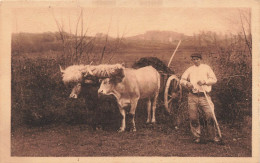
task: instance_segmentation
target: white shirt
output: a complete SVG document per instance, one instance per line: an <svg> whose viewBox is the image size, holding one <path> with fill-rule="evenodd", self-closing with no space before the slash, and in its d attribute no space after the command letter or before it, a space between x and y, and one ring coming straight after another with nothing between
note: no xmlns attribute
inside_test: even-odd
<svg viewBox="0 0 260 163"><path fill-rule="evenodd" d="M203 89L198 84L197 85L198 81L203 81L203 79L206 83L206 85L203 85L203 87L206 92L210 92L212 87L210 86L217 82L217 79L212 69L208 65L204 64L199 64L201 65L197 66L194 65L188 68L183 74L181 78L181 84L187 85L185 84L189 81L194 87L192 91L194 93L203 92Z"/></svg>

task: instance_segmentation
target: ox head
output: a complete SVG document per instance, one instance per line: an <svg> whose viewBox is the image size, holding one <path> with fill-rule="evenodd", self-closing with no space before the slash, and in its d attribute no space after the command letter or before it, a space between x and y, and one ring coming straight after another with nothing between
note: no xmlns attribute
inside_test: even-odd
<svg viewBox="0 0 260 163"><path fill-rule="evenodd" d="M71 89L72 90L69 96L71 98L78 98L78 97L81 92L82 88L82 84L92 84L94 81L90 79L85 79L88 77L93 75L92 71L90 69L89 65L74 65L70 66L65 69L61 69L63 68L59 65L61 74L62 74L62 79L65 85Z"/></svg>
<svg viewBox="0 0 260 163"><path fill-rule="evenodd" d="M107 78L103 80L102 79L100 87L98 91L98 94L101 95L109 95L113 92L114 86L115 88L116 83L113 83L110 78Z"/></svg>
<svg viewBox="0 0 260 163"><path fill-rule="evenodd" d="M99 89L98 92L99 95L108 95L113 94L115 90L117 85L121 83L124 77L124 74L123 69L121 69L117 70L121 72L118 72L116 76L113 76L109 78L104 78L106 79L101 80L101 84Z"/></svg>

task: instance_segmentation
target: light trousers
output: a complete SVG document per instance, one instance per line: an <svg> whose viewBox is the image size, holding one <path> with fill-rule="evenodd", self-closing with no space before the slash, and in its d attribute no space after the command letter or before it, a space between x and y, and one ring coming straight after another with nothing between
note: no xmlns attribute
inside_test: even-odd
<svg viewBox="0 0 260 163"><path fill-rule="evenodd" d="M206 119L206 124L207 130L209 135L208 135L210 139L214 139L216 136L216 129L214 120L211 108L210 109L210 105L212 106L214 112L214 104L213 104L209 95L207 95L208 97L209 103L206 98L203 94L201 95L195 95L191 93L189 93L188 96L188 100L190 124L191 131L194 137L196 138L200 138L201 134L201 128L199 118L200 120L199 113L199 108L200 110L200 111L204 112Z"/></svg>

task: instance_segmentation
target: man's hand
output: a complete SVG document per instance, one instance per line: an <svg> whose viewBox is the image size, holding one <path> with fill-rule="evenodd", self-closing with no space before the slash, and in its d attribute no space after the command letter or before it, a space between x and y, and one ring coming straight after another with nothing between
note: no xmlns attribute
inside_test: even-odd
<svg viewBox="0 0 260 163"><path fill-rule="evenodd" d="M206 84L205 80L201 80L196 83L200 86L201 86Z"/></svg>
<svg viewBox="0 0 260 163"><path fill-rule="evenodd" d="M186 85L189 90L192 90L194 86L189 82L187 82Z"/></svg>

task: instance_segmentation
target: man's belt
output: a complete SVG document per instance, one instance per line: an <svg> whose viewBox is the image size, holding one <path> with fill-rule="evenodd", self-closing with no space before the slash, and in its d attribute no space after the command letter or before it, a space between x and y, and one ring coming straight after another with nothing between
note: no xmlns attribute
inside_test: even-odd
<svg viewBox="0 0 260 163"><path fill-rule="evenodd" d="M191 92L190 93L197 96L205 96L203 92L199 92L195 93ZM207 93L205 94L209 95L209 93Z"/></svg>

